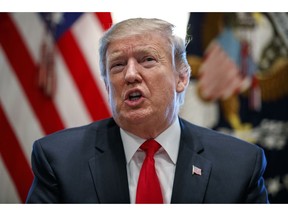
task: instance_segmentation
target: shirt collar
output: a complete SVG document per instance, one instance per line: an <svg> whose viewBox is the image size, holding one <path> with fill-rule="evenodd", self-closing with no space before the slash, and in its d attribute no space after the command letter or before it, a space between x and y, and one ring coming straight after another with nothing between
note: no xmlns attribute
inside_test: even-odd
<svg viewBox="0 0 288 216"><path fill-rule="evenodd" d="M176 120L164 131L157 137L155 139L162 147L167 153L174 164L176 164L179 149L180 141L180 137L181 131L180 127L179 120L177 117ZM120 128L120 132L124 148L127 164L129 163L135 153L139 148L145 141L145 139L143 139L132 134Z"/></svg>

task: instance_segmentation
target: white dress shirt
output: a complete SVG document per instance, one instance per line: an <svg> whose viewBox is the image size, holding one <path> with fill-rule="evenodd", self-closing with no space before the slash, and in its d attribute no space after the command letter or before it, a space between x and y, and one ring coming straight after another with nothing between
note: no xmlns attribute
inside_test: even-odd
<svg viewBox="0 0 288 216"><path fill-rule="evenodd" d="M171 201L172 191L174 179L177 158L179 149L181 128L180 130L179 118L176 118L172 125L163 132L157 137L155 139L162 147L156 152L154 157L155 161L156 172L160 182L163 199L163 203L170 203ZM135 203L138 179L141 167L146 155L144 151L139 148L146 140L138 137L120 128L121 137L123 142L124 148L127 164L127 171L129 187L130 195L130 202Z"/></svg>

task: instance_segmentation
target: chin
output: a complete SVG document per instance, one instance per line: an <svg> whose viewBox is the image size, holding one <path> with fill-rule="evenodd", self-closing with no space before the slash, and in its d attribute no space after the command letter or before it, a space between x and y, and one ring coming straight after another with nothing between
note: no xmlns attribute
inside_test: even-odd
<svg viewBox="0 0 288 216"><path fill-rule="evenodd" d="M140 124L146 121L147 121L147 117L140 115L134 115L129 117L125 119L127 119L127 123L128 122L131 124Z"/></svg>
<svg viewBox="0 0 288 216"><path fill-rule="evenodd" d="M126 124L133 125L141 124L148 121L147 120L153 115L151 113L145 112L133 111L124 115L123 114L121 118L119 115L119 120L123 122L126 122Z"/></svg>

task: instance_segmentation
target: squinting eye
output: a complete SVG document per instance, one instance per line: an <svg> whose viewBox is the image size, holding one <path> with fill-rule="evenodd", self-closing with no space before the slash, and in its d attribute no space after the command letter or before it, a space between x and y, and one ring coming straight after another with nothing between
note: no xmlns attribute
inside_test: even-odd
<svg viewBox="0 0 288 216"><path fill-rule="evenodd" d="M152 61L155 60L155 59L151 57L148 57L144 60L148 61Z"/></svg>
<svg viewBox="0 0 288 216"><path fill-rule="evenodd" d="M153 57L149 56L144 58L144 62L148 62L155 61L157 60Z"/></svg>
<svg viewBox="0 0 288 216"><path fill-rule="evenodd" d="M120 67L124 65L121 63L119 63L112 66L113 67Z"/></svg>
<svg viewBox="0 0 288 216"><path fill-rule="evenodd" d="M157 62L155 58L153 57L148 56L150 57L145 57L142 62L143 63L141 63L143 67L147 68L151 68L156 65Z"/></svg>
<svg viewBox="0 0 288 216"><path fill-rule="evenodd" d="M124 63L116 63L112 65L110 69L110 70L112 73L116 73L122 71L125 66Z"/></svg>

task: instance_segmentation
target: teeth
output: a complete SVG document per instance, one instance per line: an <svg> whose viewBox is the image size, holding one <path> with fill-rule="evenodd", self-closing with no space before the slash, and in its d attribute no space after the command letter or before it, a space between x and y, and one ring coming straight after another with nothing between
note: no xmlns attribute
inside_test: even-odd
<svg viewBox="0 0 288 216"><path fill-rule="evenodd" d="M129 95L129 100L135 100L139 99L140 96L141 98L141 93L139 92L134 92Z"/></svg>
<svg viewBox="0 0 288 216"><path fill-rule="evenodd" d="M141 93L139 92L134 92L129 95L131 97L136 97L141 96Z"/></svg>

